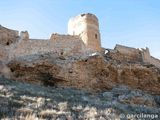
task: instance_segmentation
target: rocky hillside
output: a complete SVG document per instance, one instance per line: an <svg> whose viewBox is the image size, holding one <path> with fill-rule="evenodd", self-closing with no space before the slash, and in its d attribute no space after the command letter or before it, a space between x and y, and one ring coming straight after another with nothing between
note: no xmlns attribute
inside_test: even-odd
<svg viewBox="0 0 160 120"><path fill-rule="evenodd" d="M155 119L160 119L160 69L151 64L140 62L122 62L114 60L96 53L81 57L77 56L68 57L63 55L57 55L49 53L44 54L38 54L19 57L4 61L0 61L0 117L7 119L27 119L31 120L35 119L72 120L85 120L83 119L92 120L136 120L141 118L146 120Z"/></svg>
<svg viewBox="0 0 160 120"><path fill-rule="evenodd" d="M95 53L88 56L79 57L75 56L75 57L68 58L62 55L61 56L52 54L32 55L25 56L16 58L9 61L4 64L6 64L5 71L7 71L7 75L9 78L24 82L33 83L40 85L60 87L73 87L78 88L92 92L102 92L109 89L113 88L114 86L121 85L127 86L136 89L138 89L150 94L159 95L160 93L160 69L151 64L134 62L131 63L127 62L118 62L111 59L105 58L104 56Z"/></svg>
<svg viewBox="0 0 160 120"><path fill-rule="evenodd" d="M160 119L158 116L160 116L159 108L160 106L160 96L152 96L143 92L139 90L129 88L120 86L119 87L115 87L107 91L99 93L92 93L84 91L79 89L73 88L60 88L39 86L37 85L18 82L4 78L5 77L0 77L0 119L7 119L35 120L42 119L47 120L51 119L56 120L111 120L134 120L142 118L142 119L149 120L153 119L156 120Z"/></svg>

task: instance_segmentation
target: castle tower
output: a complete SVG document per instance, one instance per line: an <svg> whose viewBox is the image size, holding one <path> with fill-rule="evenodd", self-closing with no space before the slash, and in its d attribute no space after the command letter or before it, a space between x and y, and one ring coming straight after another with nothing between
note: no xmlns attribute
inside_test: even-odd
<svg viewBox="0 0 160 120"><path fill-rule="evenodd" d="M82 14L74 18L72 18L69 20L68 27L68 34L73 35L79 35L81 39L82 39L86 46L86 47L96 51L101 52L101 42L100 38L99 25L97 17L95 15L88 13L86 14Z"/></svg>

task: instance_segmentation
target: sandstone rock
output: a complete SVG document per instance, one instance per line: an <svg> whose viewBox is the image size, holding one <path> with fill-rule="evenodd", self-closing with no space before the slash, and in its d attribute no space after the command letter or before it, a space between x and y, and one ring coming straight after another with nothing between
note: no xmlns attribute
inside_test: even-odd
<svg viewBox="0 0 160 120"><path fill-rule="evenodd" d="M59 87L66 87L66 86L79 88L90 91L95 92L106 91L104 90L110 89L117 85L122 85L141 90L148 93L153 94L160 94L160 90L159 88L160 84L159 80L160 70L154 66L149 64L144 65L139 63L120 63L118 64L112 60L106 59L102 56L97 54L90 56L83 57L76 59L59 59L59 56L52 54L42 56L40 55L33 55L21 57L11 60L7 65L11 70L10 74L11 78L20 81L38 84L41 85L47 85Z"/></svg>

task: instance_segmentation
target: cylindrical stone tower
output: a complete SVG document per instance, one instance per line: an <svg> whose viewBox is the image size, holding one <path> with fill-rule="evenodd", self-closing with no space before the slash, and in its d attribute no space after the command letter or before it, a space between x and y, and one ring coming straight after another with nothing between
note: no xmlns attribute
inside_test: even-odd
<svg viewBox="0 0 160 120"><path fill-rule="evenodd" d="M86 47L96 51L101 52L101 42L100 38L99 25L97 17L95 15L88 13L86 14L82 14L74 18L72 18L69 20L68 27L68 34L73 35L79 35L81 39L82 39L86 46Z"/></svg>

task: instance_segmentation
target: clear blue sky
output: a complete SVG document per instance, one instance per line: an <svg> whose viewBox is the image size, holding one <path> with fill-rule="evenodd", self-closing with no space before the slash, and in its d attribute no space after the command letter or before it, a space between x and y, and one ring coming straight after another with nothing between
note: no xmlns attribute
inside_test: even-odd
<svg viewBox="0 0 160 120"><path fill-rule="evenodd" d="M115 44L119 44L137 48L142 47L148 46L152 55L160 59L160 0L0 0L0 24L4 26L12 29L16 29L20 31L23 30L28 30L31 38L49 38L52 33L56 33L65 34L67 33L67 28L68 20L72 17L74 17L82 13L87 13L87 12L95 14L99 19L102 46L106 48L114 48Z"/></svg>

